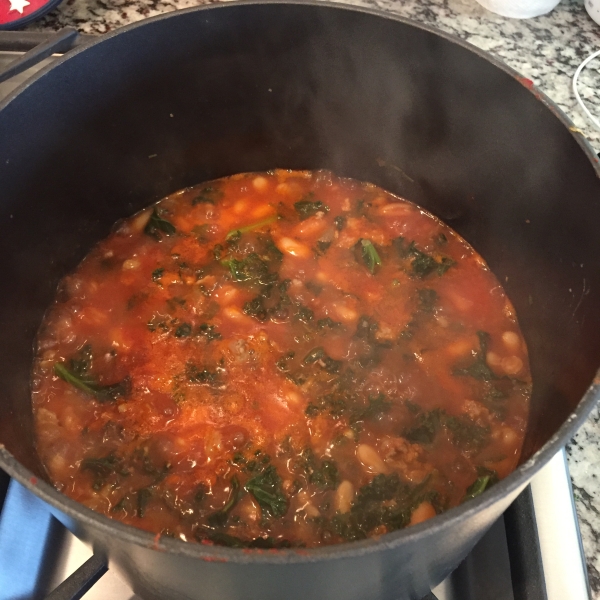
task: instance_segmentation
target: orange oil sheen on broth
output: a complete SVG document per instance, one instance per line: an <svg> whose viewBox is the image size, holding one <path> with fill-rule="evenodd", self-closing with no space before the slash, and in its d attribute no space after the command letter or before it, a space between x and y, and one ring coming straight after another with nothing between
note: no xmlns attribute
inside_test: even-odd
<svg viewBox="0 0 600 600"><path fill-rule="evenodd" d="M65 278L41 328L32 381L38 451L56 488L78 501L124 523L178 538L241 547L311 547L361 539L415 524L479 494L512 471L518 463L527 418L531 384L527 352L512 305L480 256L456 233L427 212L372 185L319 172L278 171L233 176L177 192L132 217L93 249L73 274Z"/></svg>

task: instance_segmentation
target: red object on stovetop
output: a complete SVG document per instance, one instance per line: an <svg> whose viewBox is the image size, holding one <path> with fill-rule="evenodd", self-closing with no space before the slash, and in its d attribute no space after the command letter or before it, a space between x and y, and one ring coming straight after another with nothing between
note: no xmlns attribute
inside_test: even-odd
<svg viewBox="0 0 600 600"><path fill-rule="evenodd" d="M0 0L0 29L17 29L43 16L57 6L63 0Z"/></svg>

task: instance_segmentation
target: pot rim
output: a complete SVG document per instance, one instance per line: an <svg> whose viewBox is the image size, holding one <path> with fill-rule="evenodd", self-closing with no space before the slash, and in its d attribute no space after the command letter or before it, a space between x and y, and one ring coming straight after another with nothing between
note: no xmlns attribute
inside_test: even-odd
<svg viewBox="0 0 600 600"><path fill-rule="evenodd" d="M530 458L509 475L484 494L462 505L452 508L428 521L375 538L309 549L282 549L272 550L231 548L210 544L192 543L157 535L102 515L62 494L51 485L37 477L0 444L0 466L13 478L34 494L71 519L83 522L109 536L117 535L126 542L151 549L202 560L247 564L276 564L309 563L363 556L418 542L421 537L453 529L463 520L474 516L508 495L525 487L531 478L570 440L600 399L600 368L589 387L575 409L552 437ZM437 29L385 11L322 0L235 0L225 3L199 6L158 15L123 27L102 35L96 40L70 51L34 75L12 92L0 105L0 111L31 85L45 76L56 67L94 46L136 29L165 20L184 17L188 14L204 11L236 9L241 6L265 5L288 6L306 6L328 10L352 11L395 21L431 33L474 53L511 76L525 87L561 121L581 148L600 179L600 162L587 139L559 107L542 92L536 89L532 82L486 52L455 36Z"/></svg>

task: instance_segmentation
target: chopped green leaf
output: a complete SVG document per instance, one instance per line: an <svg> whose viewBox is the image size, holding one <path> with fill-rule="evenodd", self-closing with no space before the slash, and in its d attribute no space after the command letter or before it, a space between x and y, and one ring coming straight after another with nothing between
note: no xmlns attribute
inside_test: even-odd
<svg viewBox="0 0 600 600"><path fill-rule="evenodd" d="M184 338L190 336L192 332L192 326L188 323L181 323L176 329L173 335L177 338Z"/></svg>
<svg viewBox="0 0 600 600"><path fill-rule="evenodd" d="M55 363L54 368L54 373L63 380L100 402L114 402L120 397L127 396L131 389L131 382L129 377L124 378L121 382L109 385L101 385L87 377L79 376L69 370L61 363Z"/></svg>
<svg viewBox="0 0 600 600"><path fill-rule="evenodd" d="M72 373L79 377L84 376L92 366L92 350L90 344L85 344L70 360L69 362Z"/></svg>
<svg viewBox="0 0 600 600"><path fill-rule="evenodd" d="M260 321L265 321L268 316L268 312L266 307L264 303L264 295L259 295L251 300L246 302L243 307L243 311L245 315L251 316L255 318Z"/></svg>
<svg viewBox="0 0 600 600"><path fill-rule="evenodd" d="M324 490L335 490L339 482L339 476L336 462L329 458L325 458L319 462L316 458L311 448L305 448L302 452L296 466L301 469L309 482Z"/></svg>
<svg viewBox="0 0 600 600"><path fill-rule="evenodd" d="M285 372L289 371L289 367L288 362L295 357L295 351L289 351L283 355L276 363L276 367L281 371Z"/></svg>
<svg viewBox="0 0 600 600"><path fill-rule="evenodd" d="M195 365L193 363L189 362L186 367L186 375L188 380L193 383L213 385L217 381L218 377L218 373L215 371L210 371L204 367L202 370Z"/></svg>
<svg viewBox="0 0 600 600"><path fill-rule="evenodd" d="M464 450L470 452L478 452L489 443L490 435L490 428L479 425L467 417L457 416L451 416L446 419L445 424L451 435L452 440L455 445Z"/></svg>
<svg viewBox="0 0 600 600"><path fill-rule="evenodd" d="M151 215L144 229L144 233L154 238L159 242L162 236L163 235L170 236L176 234L176 229L172 223L162 218L159 213L156 207L154 207Z"/></svg>
<svg viewBox="0 0 600 600"><path fill-rule="evenodd" d="M358 321L355 335L359 338L364 338L371 342L375 340L375 334L379 328L378 323L370 318L371 317L365 315L361 315Z"/></svg>
<svg viewBox="0 0 600 600"><path fill-rule="evenodd" d="M213 205L223 196L223 192L221 189L211 186L206 186L200 190L199 194L193 198L191 202L193 207L194 206L201 203L207 203Z"/></svg>
<svg viewBox="0 0 600 600"><path fill-rule="evenodd" d="M147 324L149 331L154 332L158 329L166 333L169 329L167 322L159 315L155 314L150 319Z"/></svg>
<svg viewBox="0 0 600 600"><path fill-rule="evenodd" d="M466 493L461 502L474 498L478 496L498 482L498 474L494 471L480 467L478 470L479 475L475 481L467 488Z"/></svg>
<svg viewBox="0 0 600 600"><path fill-rule="evenodd" d="M302 361L302 364L306 366L317 363L326 371L330 373L335 373L341 368L342 362L333 359L327 355L322 347L316 347L309 352Z"/></svg>
<svg viewBox="0 0 600 600"><path fill-rule="evenodd" d="M316 362L322 358L326 355L323 347L316 347L307 354L303 360L303 364L306 365L312 364Z"/></svg>
<svg viewBox="0 0 600 600"><path fill-rule="evenodd" d="M402 528L409 524L413 508L418 500L415 491L420 491L419 486L412 488L407 484L402 482L397 474L387 475L380 474L374 477L372 481L359 489L350 512L334 517L329 525L333 533L340 536L348 541L367 538L374 529L384 526L388 532Z"/></svg>
<svg viewBox="0 0 600 600"><path fill-rule="evenodd" d="M294 203L294 207L300 218L300 220L304 220L320 212L329 213L329 207L319 200L311 200L314 198L314 194L310 193L303 199Z"/></svg>
<svg viewBox="0 0 600 600"><path fill-rule="evenodd" d="M130 475L124 468L122 459L118 457L112 452L106 456L98 458L89 457L82 460L80 467L80 471L90 471L94 476L94 482L92 486L94 490L98 490L102 488L106 482L106 480L111 474L116 473L123 476Z"/></svg>
<svg viewBox="0 0 600 600"><path fill-rule="evenodd" d="M417 414L412 427L404 431L403 435L409 442L424 444L431 444L434 440L442 424L443 411L436 409L423 413L419 412L419 407L415 405L412 406L416 406ZM413 404L406 402L407 408Z"/></svg>
<svg viewBox="0 0 600 600"><path fill-rule="evenodd" d="M164 268L158 268L153 271L151 276L153 282L159 283L162 277L164 272Z"/></svg>
<svg viewBox="0 0 600 600"><path fill-rule="evenodd" d="M305 306L301 305L300 306L296 315L297 319L304 323L308 323L313 320L314 316L314 312L309 308Z"/></svg>
<svg viewBox="0 0 600 600"><path fill-rule="evenodd" d="M343 216L338 216L334 218L334 225L337 230L340 231L345 227L347 219Z"/></svg>
<svg viewBox="0 0 600 600"><path fill-rule="evenodd" d="M453 371L453 375L458 376L468 376L477 380L489 382L498 378L487 363L487 352L489 341L491 338L487 332L479 331L477 333L479 339L480 347L479 351L476 354L474 362L469 366L465 368L455 368Z"/></svg>
<svg viewBox="0 0 600 600"><path fill-rule="evenodd" d="M239 235L240 236L245 233L259 229L265 226L275 222L279 219L278 215L274 215L255 223L251 224L229 231L226 236L226 239L229 240L234 237Z"/></svg>
<svg viewBox="0 0 600 600"><path fill-rule="evenodd" d="M382 262L380 257L375 247L372 242L368 240L363 239L359 241L361 245L362 258L365 264L371 273L374 274L377 268L381 266Z"/></svg>
<svg viewBox="0 0 600 600"><path fill-rule="evenodd" d="M309 481L321 489L325 490L334 489L337 487L339 480L338 470L334 461L330 459L325 459L321 461L321 465L312 472L310 476Z"/></svg>
<svg viewBox="0 0 600 600"><path fill-rule="evenodd" d="M315 255L320 256L324 255L331 245L332 241L317 241L316 246Z"/></svg>
<svg viewBox="0 0 600 600"><path fill-rule="evenodd" d="M209 515L208 520L209 524L215 526L224 526L231 511L240 499L240 485L237 477L233 476L229 486L230 489L228 497L223 507L218 511Z"/></svg>
<svg viewBox="0 0 600 600"><path fill-rule="evenodd" d="M442 276L451 267L455 264L454 260L448 257L443 257L438 261L433 257L417 248L414 240L406 247L404 237L399 237L393 240L392 244L401 258L405 259L409 258L411 262L411 276L422 279L435 272L438 276Z"/></svg>
<svg viewBox="0 0 600 600"><path fill-rule="evenodd" d="M350 426L356 431L360 431L362 427L361 423L366 420L375 421L391 409L392 404L388 401L383 393L380 393L376 396L370 395L366 404L361 403L357 401L351 403L347 403L347 415Z"/></svg>
<svg viewBox="0 0 600 600"><path fill-rule="evenodd" d="M281 478L273 465L269 465L266 469L248 481L244 488L253 495L266 515L274 517L281 517L287 512L288 506L288 501L283 491Z"/></svg>
<svg viewBox="0 0 600 600"><path fill-rule="evenodd" d="M326 328L333 329L337 329L342 327L342 323L333 321L330 317L326 317L317 321L317 326L320 331Z"/></svg>
<svg viewBox="0 0 600 600"><path fill-rule="evenodd" d="M197 334L206 338L208 342L214 340L221 339L221 335L216 329L215 325L211 325L204 323L198 326Z"/></svg>
<svg viewBox="0 0 600 600"><path fill-rule="evenodd" d="M382 415L386 413L391 409L392 403L386 399L385 394L380 393L376 396L369 395L368 404L364 410L360 414L360 420L373 420L378 418Z"/></svg>
<svg viewBox="0 0 600 600"><path fill-rule="evenodd" d="M240 282L248 282L255 281L262 285L267 285L274 282L277 278L277 274L269 272L269 265L264 261L255 253L251 253L241 261L235 258L222 260L221 263L228 267L234 280Z"/></svg>

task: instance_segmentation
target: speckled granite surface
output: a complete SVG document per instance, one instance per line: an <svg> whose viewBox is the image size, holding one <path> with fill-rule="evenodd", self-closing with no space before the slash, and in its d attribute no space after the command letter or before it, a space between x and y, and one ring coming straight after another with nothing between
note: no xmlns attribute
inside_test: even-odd
<svg viewBox="0 0 600 600"><path fill-rule="evenodd" d="M378 8L431 25L454 34L497 57L530 79L558 105L587 137L596 151L600 151L600 132L594 130L577 105L571 90L571 78L578 64L593 51L600 49L600 28L586 14L582 0L563 0L555 10L546 16L524 21L507 19L488 12L473 0L345 0L351 4ZM600 600L600 414L596 410L567 449L594 600ZM84 33L103 33L140 19L169 11L209 3L213 0L65 0L56 10L28 29L35 30L74 26ZM600 116L600 57L582 74L580 92L594 114Z"/></svg>

